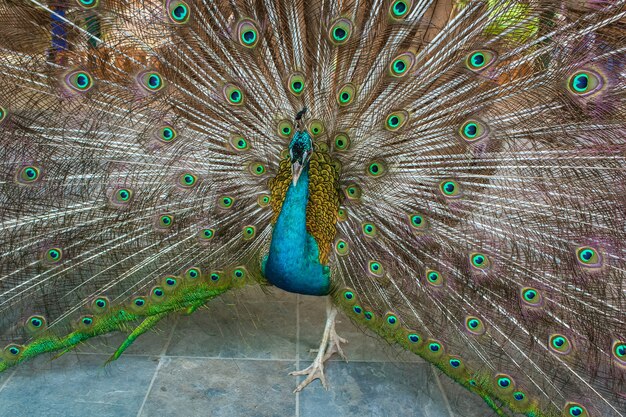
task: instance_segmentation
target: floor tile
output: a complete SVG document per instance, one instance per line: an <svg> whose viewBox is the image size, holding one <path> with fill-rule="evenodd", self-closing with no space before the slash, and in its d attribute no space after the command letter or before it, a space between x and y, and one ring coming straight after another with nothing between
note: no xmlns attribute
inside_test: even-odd
<svg viewBox="0 0 626 417"><path fill-rule="evenodd" d="M424 417L448 417L449 415L440 391L429 365L424 363L406 363L398 364L389 362L379 363L350 362L352 363L333 362L326 367L326 375L330 390L325 391L319 381L315 381L300 394L300 417L332 416L337 417L394 417L401 416ZM301 367L310 364L300 362Z"/></svg>
<svg viewBox="0 0 626 417"><path fill-rule="evenodd" d="M419 357L403 350L397 346L388 344L373 333L366 329L359 328L341 312L338 313L336 328L338 335L349 341L342 347L349 361L398 361L423 362ZM300 333L299 356L301 360L312 360L317 353L311 353L311 349L317 349L322 339L326 317L326 301L325 297L301 296L299 305L300 327ZM342 360L339 355L334 355L330 360Z"/></svg>
<svg viewBox="0 0 626 417"><path fill-rule="evenodd" d="M15 370L15 368L11 368L1 373L0 374L0 391L2 391L2 390L10 379Z"/></svg>
<svg viewBox="0 0 626 417"><path fill-rule="evenodd" d="M293 363L278 361L230 360L191 358L166 358L159 371L140 417L230 417L243 416L266 417L287 417L295 415L295 396L291 393L295 387L295 378L287 374L293 369Z"/></svg>
<svg viewBox="0 0 626 417"><path fill-rule="evenodd" d="M154 374L158 362L156 358L128 356L106 367L102 366L108 357L101 355L80 355L70 353L54 361L41 357L31 362L22 364L15 374L0 393L0 417L83 417L87 416L110 417L135 417L147 392L148 386Z"/></svg>
<svg viewBox="0 0 626 417"><path fill-rule="evenodd" d="M296 304L289 302L248 302L242 299L239 303L231 303L226 300L216 300L204 309L189 316L181 316L166 354L176 356L218 357L229 358L254 358L294 360L296 351Z"/></svg>

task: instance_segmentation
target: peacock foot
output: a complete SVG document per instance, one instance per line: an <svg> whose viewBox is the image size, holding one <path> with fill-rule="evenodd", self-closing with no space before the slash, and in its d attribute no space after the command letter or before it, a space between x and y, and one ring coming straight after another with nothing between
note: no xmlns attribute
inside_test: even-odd
<svg viewBox="0 0 626 417"><path fill-rule="evenodd" d="M320 380L324 388L328 390L326 379L324 373L324 364L333 354L337 353L347 362L347 358L340 345L349 342L337 334L335 327L337 310L328 298L327 309L327 318L323 336L319 349L310 351L318 351L314 361L310 366L303 370L291 372L290 375L306 375L306 378L297 387L294 391L294 393L302 391L306 386L316 379Z"/></svg>

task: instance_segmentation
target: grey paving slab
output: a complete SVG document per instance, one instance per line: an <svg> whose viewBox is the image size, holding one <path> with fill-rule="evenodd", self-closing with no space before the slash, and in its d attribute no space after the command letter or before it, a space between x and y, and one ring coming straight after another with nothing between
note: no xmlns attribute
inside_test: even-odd
<svg viewBox="0 0 626 417"><path fill-rule="evenodd" d="M10 379L12 375L15 371L15 367L5 371L1 373L0 374L0 392L3 390L7 383Z"/></svg>
<svg viewBox="0 0 626 417"><path fill-rule="evenodd" d="M243 416L266 417L286 417L295 415L295 396L291 392L295 387L295 377L288 376L288 372L294 369L293 363L265 360L231 360L192 358L166 358L157 375L140 417L222 417Z"/></svg>
<svg viewBox="0 0 626 417"><path fill-rule="evenodd" d="M402 416L425 417L449 417L443 397L429 365L424 363L403 363L399 364L388 362L375 363L353 362L349 363L334 362L325 367L330 390L325 391L317 380L300 394L300 417L338 416L345 417L395 417ZM301 366L309 364L301 362Z"/></svg>
<svg viewBox="0 0 626 417"><path fill-rule="evenodd" d="M294 360L296 353L296 304L292 302L250 302L243 299L236 303L232 303L227 300L216 300L208 305L206 309L197 312L190 316L181 316L166 355L181 356L239 358L285 359Z"/></svg>
<svg viewBox="0 0 626 417"><path fill-rule="evenodd" d="M106 367L102 366L108 357L104 355L80 355L70 353L54 361L41 357L31 362L22 364L0 393L0 417L83 417L88 416L111 417L135 417L148 390L148 386L154 374L158 362L156 358L133 356L123 357L117 362Z"/></svg>
<svg viewBox="0 0 626 417"><path fill-rule="evenodd" d="M349 342L342 347L349 361L397 361L424 362L417 356L405 351L398 347L390 345L368 330L359 328L340 311L336 327L337 333ZM326 299L322 297L306 296L300 296L299 308L300 320L299 357L303 360L311 360L315 357L315 353L311 353L311 349L318 349L323 333L326 317ZM330 360L342 360L340 356L334 355Z"/></svg>

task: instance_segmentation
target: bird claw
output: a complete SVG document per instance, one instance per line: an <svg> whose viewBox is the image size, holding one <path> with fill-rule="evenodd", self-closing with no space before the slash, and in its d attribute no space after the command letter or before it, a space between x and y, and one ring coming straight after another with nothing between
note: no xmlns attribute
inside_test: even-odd
<svg viewBox="0 0 626 417"><path fill-rule="evenodd" d="M336 308L329 302L327 309L327 320L322 340L319 349L311 349L310 352L317 352L316 358L310 366L303 370L291 372L289 375L294 375L299 376L306 375L305 380L300 383L294 391L294 393L300 392L309 384L316 379L320 379L324 388L328 390L326 379L324 373L324 364L333 354L338 353L347 363L347 358L341 347L341 343L347 343L348 341L337 334L335 328L335 320L337 313Z"/></svg>
<svg viewBox="0 0 626 417"><path fill-rule="evenodd" d="M289 376L290 375L298 376L307 375L307 377L298 385L294 391L294 393L300 392L309 384L316 379L320 380L324 389L328 390L326 379L324 373L324 359L320 360L319 356L310 366L303 370L290 372Z"/></svg>
<svg viewBox="0 0 626 417"><path fill-rule="evenodd" d="M325 353L323 361L325 362L327 360L335 353L339 354L339 355L344 361L348 362L347 356L346 356L341 347L341 344L347 344L348 340L341 337L336 333L334 324L334 322L330 331L328 344Z"/></svg>

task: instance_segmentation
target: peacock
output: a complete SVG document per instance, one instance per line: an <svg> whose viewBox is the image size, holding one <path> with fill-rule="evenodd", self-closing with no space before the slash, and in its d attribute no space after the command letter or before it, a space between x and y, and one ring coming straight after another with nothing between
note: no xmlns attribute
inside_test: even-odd
<svg viewBox="0 0 626 417"><path fill-rule="evenodd" d="M170 315L193 313L221 294L248 286L315 296L326 305L327 318L320 350L310 367L293 373L305 376L297 391L319 378L325 387L324 362L347 342L334 329L339 310L360 327L423 358L469 392L481 397L499 416L558 417L625 417L626 405L626 1L615 0L0 0L0 333L3 344L0 372L45 353L63 355L94 337L118 330L128 335L109 360L115 360L138 338Z"/></svg>

